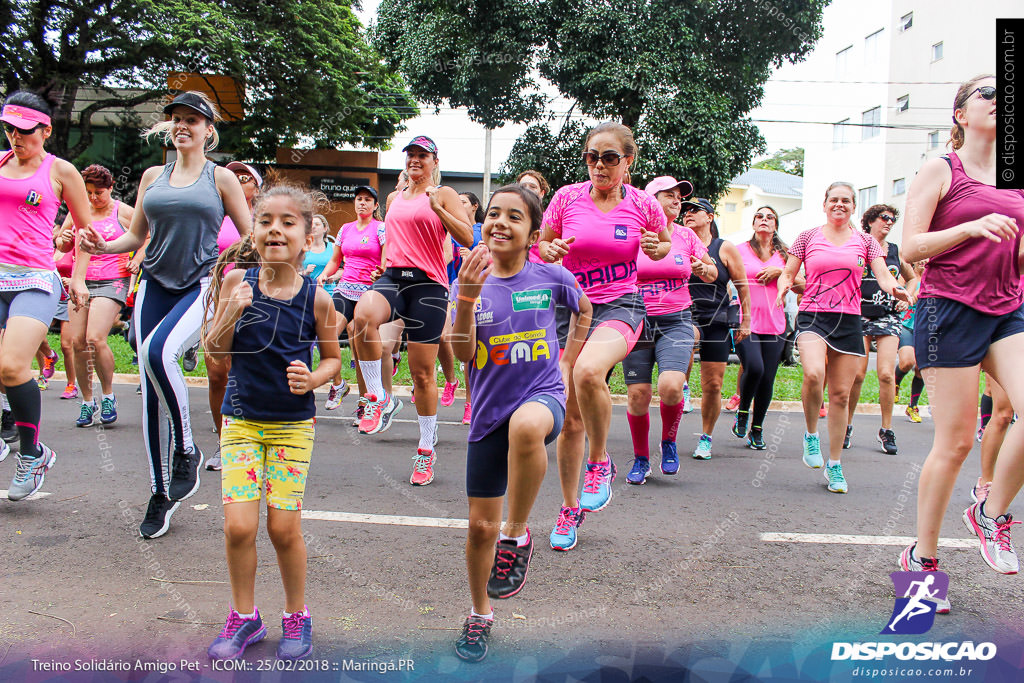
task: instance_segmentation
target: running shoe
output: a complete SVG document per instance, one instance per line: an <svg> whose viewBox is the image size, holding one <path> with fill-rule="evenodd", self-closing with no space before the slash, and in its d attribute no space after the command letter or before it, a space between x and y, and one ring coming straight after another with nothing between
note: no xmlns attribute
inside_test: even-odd
<svg viewBox="0 0 1024 683"><path fill-rule="evenodd" d="M580 500L580 507L586 511L597 512L607 507L612 497L612 491L611 484L616 476L617 470L609 454L605 453L607 460L597 463L587 462L584 477L584 483Z"/></svg>
<svg viewBox="0 0 1024 683"><path fill-rule="evenodd" d="M100 405L100 422L104 425L108 425L117 421L117 413L116 409L117 405L115 397L111 396L112 397L102 397Z"/></svg>
<svg viewBox="0 0 1024 683"><path fill-rule="evenodd" d="M525 584L534 547L532 535L527 528L527 543L520 546L515 539L506 539L499 541L496 547L495 559L487 585L487 593L490 598L503 599L511 597L519 593Z"/></svg>
<svg viewBox="0 0 1024 683"><path fill-rule="evenodd" d="M747 437L747 426L749 415L747 412L737 411L732 430L732 432L736 437L741 439Z"/></svg>
<svg viewBox="0 0 1024 683"><path fill-rule="evenodd" d="M74 384L68 384L65 389L65 391L61 394L60 399L74 399L78 397L79 393L77 386Z"/></svg>
<svg viewBox="0 0 1024 683"><path fill-rule="evenodd" d="M410 478L410 483L415 486L424 486L430 484L434 477L433 465L436 463L436 451L419 448L416 455L413 458L414 465L412 474Z"/></svg>
<svg viewBox="0 0 1024 683"><path fill-rule="evenodd" d="M980 443L982 442L984 433L984 427L982 427L978 429L976 436L976 441Z"/></svg>
<svg viewBox="0 0 1024 683"><path fill-rule="evenodd" d="M204 459L203 455L197 446L193 445L193 449L187 451L175 450L171 457L171 476L168 488L168 498L173 501L180 501L189 498L199 489L200 483L199 475Z"/></svg>
<svg viewBox="0 0 1024 683"><path fill-rule="evenodd" d="M921 423L922 421L919 410L918 406L907 406L905 413L909 421L913 423Z"/></svg>
<svg viewBox="0 0 1024 683"><path fill-rule="evenodd" d="M0 418L0 438L7 443L16 442L19 438L19 434L17 430L13 416L12 411L6 409L2 411L2 418Z"/></svg>
<svg viewBox="0 0 1024 683"><path fill-rule="evenodd" d="M393 364L392 377L396 376L399 370L399 366L401 362L402 358L401 353L396 354L392 354Z"/></svg>
<svg viewBox="0 0 1024 683"><path fill-rule="evenodd" d="M359 432L365 434L376 434L383 428L382 419L384 412L391 410L394 404L393 398L385 394L381 400L378 400L376 396L372 394L366 394L367 404L364 410L362 418L359 425Z"/></svg>
<svg viewBox="0 0 1024 683"><path fill-rule="evenodd" d="M40 375L36 381L38 387L40 391L45 391L48 387L48 379Z"/></svg>
<svg viewBox="0 0 1024 683"><path fill-rule="evenodd" d="M379 431L381 433L389 429L393 420L403 408L404 404L401 399L395 397L393 408L389 411L385 412L382 417L382 425ZM437 431L435 428L435 436L434 445L437 445Z"/></svg>
<svg viewBox="0 0 1024 683"><path fill-rule="evenodd" d="M728 400L725 406L725 410L728 412L736 411L740 402L740 396L737 394L733 394Z"/></svg>
<svg viewBox="0 0 1024 683"><path fill-rule="evenodd" d="M51 379L55 372L56 365L60 358L56 351L51 350L51 356L47 357L44 357L43 364L41 371L42 376L47 380Z"/></svg>
<svg viewBox="0 0 1024 683"><path fill-rule="evenodd" d="M843 444L843 449L849 449L851 446L851 440L853 429L853 425L847 425L845 432Z"/></svg>
<svg viewBox="0 0 1024 683"><path fill-rule="evenodd" d="M900 556L899 561L900 568L904 571L938 571L938 560L935 558L922 558L918 559L914 554L916 542L903 550ZM936 614L948 614L950 611L950 603L948 599L936 598L924 598L930 600L936 604ZM906 596L895 596L898 597L908 597Z"/></svg>
<svg viewBox="0 0 1024 683"><path fill-rule="evenodd" d="M827 410L826 406L823 402L819 410L819 418L823 418L827 417Z"/></svg>
<svg viewBox="0 0 1024 683"><path fill-rule="evenodd" d="M469 616L464 623L462 633L456 642L455 647L456 655L462 660L473 663L480 662L486 657L488 650L488 641L493 620L477 616Z"/></svg>
<svg viewBox="0 0 1024 683"><path fill-rule="evenodd" d="M1016 574L1019 570L1018 559L1012 546L1010 536L1011 527L1022 522L1014 521L1009 512L994 519L985 516L983 510L984 503L980 502L972 505L965 510L962 517L965 526L976 535L980 543L980 551L984 560L992 569L1003 574Z"/></svg>
<svg viewBox="0 0 1024 683"><path fill-rule="evenodd" d="M676 442L671 440L665 440L661 442L661 472L665 475L674 475L678 472L679 466L679 461Z"/></svg>
<svg viewBox="0 0 1024 683"><path fill-rule="evenodd" d="M551 549L559 551L567 551L573 549L577 543L577 529L584 522L586 514L578 502L578 507L573 508L561 506L558 518L549 538Z"/></svg>
<svg viewBox="0 0 1024 683"><path fill-rule="evenodd" d="M277 649L277 658L283 660L296 660L305 658L312 654L313 650L312 635L312 619L305 608L302 612L283 617L282 622L283 634Z"/></svg>
<svg viewBox="0 0 1024 683"><path fill-rule="evenodd" d="M198 364L198 352L199 346L198 344L186 350L182 358L182 363L184 371L189 372L194 371Z"/></svg>
<svg viewBox="0 0 1024 683"><path fill-rule="evenodd" d="M644 484L651 471L649 462L649 458L643 457L635 456L634 461L630 470L625 477L628 484L640 485Z"/></svg>
<svg viewBox="0 0 1024 683"><path fill-rule="evenodd" d="M141 382L136 388L136 395L141 395L142 393L142 387Z"/></svg>
<svg viewBox="0 0 1024 683"><path fill-rule="evenodd" d="M972 488L971 493L972 500L976 503L983 502L987 497L991 487L992 482L983 483L982 478L979 477L975 486Z"/></svg>
<svg viewBox="0 0 1024 683"><path fill-rule="evenodd" d="M696 448L692 455L692 458L702 460L710 460L712 455L711 453L712 439L709 435L702 434L699 440Z"/></svg>
<svg viewBox="0 0 1024 683"><path fill-rule="evenodd" d="M880 429L877 437L883 452L889 455L896 455L898 451L896 443L894 431L890 429Z"/></svg>
<svg viewBox="0 0 1024 683"><path fill-rule="evenodd" d="M356 409L354 414L355 416L352 426L358 428L361 421L364 415L366 407L368 404L368 399L364 396L359 398Z"/></svg>
<svg viewBox="0 0 1024 683"><path fill-rule="evenodd" d="M694 407L691 401L691 397L690 390L688 383L685 383L683 389L683 413L685 414L693 412Z"/></svg>
<svg viewBox="0 0 1024 683"><path fill-rule="evenodd" d="M11 451L10 445L5 441L0 440L0 462L2 462L7 458Z"/></svg>
<svg viewBox="0 0 1024 683"><path fill-rule="evenodd" d="M222 465L220 445L218 444L215 454L206 461L206 470L211 471L219 471L222 469Z"/></svg>
<svg viewBox="0 0 1024 683"><path fill-rule="evenodd" d="M848 489L848 485L842 470L840 462L833 466L825 465L824 476L828 483L827 487L830 492L837 493L847 493Z"/></svg>
<svg viewBox="0 0 1024 683"><path fill-rule="evenodd" d="M346 380L342 379L341 385L331 385L325 405L326 410L334 410L339 407L344 397L347 396L351 389Z"/></svg>
<svg viewBox="0 0 1024 683"><path fill-rule="evenodd" d="M471 425L471 415L472 411L470 402L468 400L465 405L463 418L462 419L462 423L465 425Z"/></svg>
<svg viewBox="0 0 1024 683"><path fill-rule="evenodd" d="M160 537L167 532L173 513L178 509L180 502L170 500L163 494L156 493L151 496L144 519L139 528L140 534L143 538L148 539Z"/></svg>
<svg viewBox="0 0 1024 683"><path fill-rule="evenodd" d="M236 610L232 609L223 628L218 636L208 648L208 656L212 659L235 659L241 657L247 647L260 641L266 637L266 630L257 608L254 619L243 619Z"/></svg>
<svg viewBox="0 0 1024 683"><path fill-rule="evenodd" d="M89 403L82 403L79 418L76 419L75 425L82 428L94 426L95 420L95 414L98 410L98 408L94 401Z"/></svg>
<svg viewBox="0 0 1024 683"><path fill-rule="evenodd" d="M758 428L751 428L748 435L748 443L747 441L748 448L755 450L766 450L767 447L763 439L762 429Z"/></svg>
<svg viewBox="0 0 1024 683"><path fill-rule="evenodd" d="M820 448L820 437L817 435L804 434L803 454L803 461L806 466L816 469L823 467L823 461Z"/></svg>
<svg viewBox="0 0 1024 683"><path fill-rule="evenodd" d="M52 467L56 459L56 453L39 441L38 446L40 453L35 457L29 457L20 453L16 456L17 462L15 474L8 491L8 500L13 501L19 501L38 491L42 486L46 472Z"/></svg>
<svg viewBox="0 0 1024 683"><path fill-rule="evenodd" d="M447 407L453 405L455 398L455 392L459 385L458 379L453 383L445 382L441 398L441 405Z"/></svg>

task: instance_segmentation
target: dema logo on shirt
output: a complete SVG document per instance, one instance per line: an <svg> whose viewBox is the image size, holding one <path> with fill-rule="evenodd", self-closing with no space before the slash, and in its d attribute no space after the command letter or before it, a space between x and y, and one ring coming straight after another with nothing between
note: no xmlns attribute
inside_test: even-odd
<svg viewBox="0 0 1024 683"><path fill-rule="evenodd" d="M487 339L487 345L480 339L477 343L476 368L481 369L489 363L497 366L510 365L541 360L552 360L552 350L546 339L546 330L537 329L528 331L492 336Z"/></svg>
<svg viewBox="0 0 1024 683"><path fill-rule="evenodd" d="M614 225L614 238L617 240L627 240L628 236L628 230L627 226L623 225Z"/></svg>

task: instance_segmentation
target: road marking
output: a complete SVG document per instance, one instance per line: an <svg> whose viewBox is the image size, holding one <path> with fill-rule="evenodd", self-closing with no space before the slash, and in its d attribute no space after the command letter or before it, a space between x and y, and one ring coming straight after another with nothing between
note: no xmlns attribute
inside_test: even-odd
<svg viewBox="0 0 1024 683"><path fill-rule="evenodd" d="M760 540L768 542L814 543L829 544L876 545L888 546L906 546L916 542L917 538L896 536L887 536L797 533L760 533ZM950 538L939 538L938 547L951 548L962 548L969 549L978 547L978 541L974 540Z"/></svg>
<svg viewBox="0 0 1024 683"><path fill-rule="evenodd" d="M46 497L52 494L48 492L38 491L21 500L36 500L40 498ZM9 500L8 494L8 490L0 489L0 498Z"/></svg>
<svg viewBox="0 0 1024 683"><path fill-rule="evenodd" d="M353 420L355 416L333 416L325 415L325 416L316 416L316 421L327 420ZM404 419L395 418L390 422L395 423L418 424L418 420ZM466 426L460 421L446 421L438 420L437 424L445 425Z"/></svg>
<svg viewBox="0 0 1024 683"><path fill-rule="evenodd" d="M354 513L325 511L303 510L301 515L302 519L343 522L422 527L468 529L468 519L462 519L402 516L364 513Z"/></svg>

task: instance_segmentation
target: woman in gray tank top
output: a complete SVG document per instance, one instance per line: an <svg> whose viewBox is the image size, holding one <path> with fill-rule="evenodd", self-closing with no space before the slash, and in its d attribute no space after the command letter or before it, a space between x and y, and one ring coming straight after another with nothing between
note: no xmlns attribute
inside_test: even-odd
<svg viewBox="0 0 1024 683"><path fill-rule="evenodd" d="M172 118L153 126L145 135L159 134L176 149L176 161L148 169L142 177L133 221L127 234L107 243L91 228L83 233L83 248L93 253L121 253L139 248L149 232L150 236L132 320L142 371L144 444L149 457L152 496L139 534L148 539L163 535L179 502L198 491L203 456L193 440L190 424L187 387L178 360L183 350L196 343L205 314L204 302L212 268L218 256L217 237L225 214L229 215L243 237L251 230L251 218L240 183L230 170L218 167L204 155L216 146L218 138L213 121L220 119L206 95L191 91L177 96L163 111ZM170 419L174 452L165 458L160 449L160 407Z"/></svg>

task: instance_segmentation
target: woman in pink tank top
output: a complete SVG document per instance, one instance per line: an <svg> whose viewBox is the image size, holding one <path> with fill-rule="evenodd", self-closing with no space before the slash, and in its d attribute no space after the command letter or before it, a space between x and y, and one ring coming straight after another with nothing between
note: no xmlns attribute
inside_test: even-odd
<svg viewBox="0 0 1024 683"><path fill-rule="evenodd" d="M417 136L404 148L409 184L404 190L392 192L387 199L385 221L386 245L386 269L370 290L362 294L354 310L355 345L367 391L367 404L359 427L360 433L373 434L386 430L402 404L393 396L384 391L381 374L381 326L397 317L404 321L408 336L408 355L420 430L420 437L410 482L414 485L426 485L432 481L435 458L437 389L435 371L440 339L447 316L448 290L445 250L449 234L461 244L472 244L473 232L458 194L453 188L441 186L436 142L426 136Z"/></svg>
<svg viewBox="0 0 1024 683"><path fill-rule="evenodd" d="M1024 415L1024 365L1020 361L1024 335L1021 283L1023 255L1020 229L1024 226L1024 190L997 188L997 81L992 75L980 75L960 85L953 102L952 153L925 163L912 183L906 203L903 252L910 261L927 260L915 314L915 355L929 392L934 423L934 442L920 474L916 543L903 550L899 560L904 571L936 570L938 534L960 470L973 444L980 366L1003 386L1016 413ZM983 560L998 573L1015 574L1020 567L1009 536L1015 522L1008 508L1024 483L1024 446L1017 427L1011 430L999 451L990 488L975 487L977 502L964 511L962 521L977 539ZM949 610L948 600L938 611Z"/></svg>
<svg viewBox="0 0 1024 683"><path fill-rule="evenodd" d="M44 151L44 142L52 133L50 104L34 93L18 91L7 96L0 117L10 150L0 158L0 327L7 326L0 343L0 382L4 386L20 441L14 478L8 490L9 501L22 500L41 488L45 474L56 459L54 452L39 441L40 389L33 377L31 362L45 338L63 290L54 269L55 219L62 200L67 202L71 215L84 224L89 222L89 206L81 174L68 162ZM10 452L7 442L0 442L0 461ZM62 235L62 250L70 248L70 235Z"/></svg>
<svg viewBox="0 0 1024 683"><path fill-rule="evenodd" d="M76 249L75 263L71 281L71 290L79 303L68 308L74 355L74 363L82 404L76 427L90 427L98 419L103 425L117 421L116 402L113 391L114 357L107 341L112 326L120 314L130 290L129 253L92 255L82 250L79 245ZM82 173L91 206L90 217L93 228L109 242L125 233L134 214L134 208L112 198L113 176L105 167L94 164L84 169ZM102 398L99 406L93 395L93 367L101 385ZM65 226L74 224L70 215L65 221Z"/></svg>

